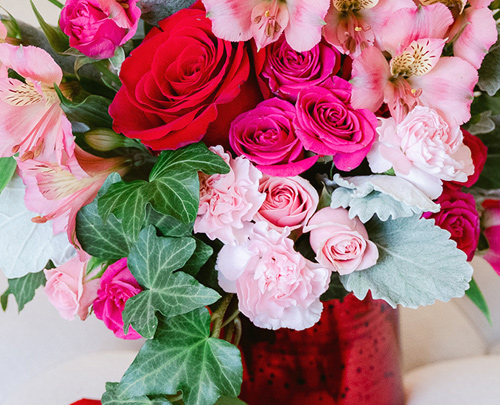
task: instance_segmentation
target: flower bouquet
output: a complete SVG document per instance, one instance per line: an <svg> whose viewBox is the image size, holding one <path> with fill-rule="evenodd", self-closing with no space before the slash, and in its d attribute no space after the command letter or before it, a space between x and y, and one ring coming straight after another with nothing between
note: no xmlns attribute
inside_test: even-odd
<svg viewBox="0 0 500 405"><path fill-rule="evenodd" d="M102 404L237 404L244 374L239 345L248 321L260 329L305 331L320 322L325 300L372 297L391 306L416 307L467 295L489 316L487 305L472 277L471 260L479 249L500 272L499 189L498 139L500 71L497 37L499 0L198 0L67 0L65 4L49 0L62 9L58 27L49 26L31 3L50 48L30 45L15 17L5 14L0 25L0 264L10 284L1 301L5 311L9 295L14 295L21 311L40 286L64 319L98 317L119 339L146 339L145 344L119 383L108 383Z"/></svg>

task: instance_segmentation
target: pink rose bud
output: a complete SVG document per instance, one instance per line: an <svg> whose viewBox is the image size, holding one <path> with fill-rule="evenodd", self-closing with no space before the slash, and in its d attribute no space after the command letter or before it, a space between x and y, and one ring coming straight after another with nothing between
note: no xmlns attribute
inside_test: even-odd
<svg viewBox="0 0 500 405"><path fill-rule="evenodd" d="M96 59L104 59L113 57L116 49L133 37L136 32L141 11L136 4L138 0L67 0L61 13L60 26L64 33L69 36L71 46L89 57Z"/></svg>
<svg viewBox="0 0 500 405"><path fill-rule="evenodd" d="M117 337L128 340L138 339L142 336L136 332L131 326L126 336L124 332L124 324L122 314L127 300L132 297L140 293L142 289L130 271L127 266L127 259L123 258L108 267L101 278L100 288L98 291L98 297L94 302L94 311L97 318L103 321L107 328L112 330Z"/></svg>
<svg viewBox="0 0 500 405"><path fill-rule="evenodd" d="M304 231L306 232L310 231L310 244L316 255L316 259L321 265L338 272L342 275L346 275L355 271L366 269L375 265L378 259L378 250L375 244L368 240L368 235L364 226L358 218L350 219L347 210L342 208L335 209L328 207L320 210L312 217Z"/></svg>
<svg viewBox="0 0 500 405"><path fill-rule="evenodd" d="M99 287L99 279L90 280L91 276L86 275L88 260L82 261L78 255L55 269L44 270L47 281L44 290L49 300L56 308L64 319L71 320L77 315L83 320L87 319L89 307L97 296L97 291Z"/></svg>
<svg viewBox="0 0 500 405"><path fill-rule="evenodd" d="M317 209L319 198L318 194L314 187L305 179L301 177L276 177L264 176L260 182L259 191L266 195L266 199L257 213L255 217L256 221L264 220L269 222L270 228L280 231L287 227L293 230L303 227L308 221Z"/></svg>

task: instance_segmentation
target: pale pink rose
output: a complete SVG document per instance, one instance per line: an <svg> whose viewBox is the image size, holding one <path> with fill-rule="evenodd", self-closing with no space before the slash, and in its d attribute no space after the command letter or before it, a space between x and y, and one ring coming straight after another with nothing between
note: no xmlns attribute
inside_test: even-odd
<svg viewBox="0 0 500 405"><path fill-rule="evenodd" d="M393 168L397 176L404 178L411 182L433 199L438 198L442 191L442 180L449 181L466 182L468 177L474 173L474 166L470 150L463 142L463 135L460 127L451 127L436 111L426 107L416 106L400 124L396 124L393 119L382 119L382 125L378 128L379 138L367 156L371 169L377 174Z"/></svg>
<svg viewBox="0 0 500 405"><path fill-rule="evenodd" d="M204 233L212 240L217 238L226 244L233 244L240 243L245 240L251 228L251 221L265 199L265 195L259 192L259 181L262 176L261 172L253 166L249 160L241 156L233 159L229 153L225 152L221 146L209 148L215 153L222 157L232 170L227 174L217 174L210 176L200 173L200 200L198 214L194 226L195 233Z"/></svg>
<svg viewBox="0 0 500 405"><path fill-rule="evenodd" d="M270 228L280 231L287 227L293 230L303 227L315 212L319 201L319 197L315 188L305 179L299 176L293 177L278 177L264 176L260 182L259 191L266 195L266 199L255 216L255 221L268 221Z"/></svg>
<svg viewBox="0 0 500 405"><path fill-rule="evenodd" d="M124 333L124 324L122 315L125 308L126 302L128 299L140 293L143 290L128 268L127 263L127 258L123 258L108 267L102 276L100 283L100 287L97 293L97 298L94 302L93 308L97 318L103 321L107 328L114 332L116 337L127 340L132 340L141 338L140 334L130 327L127 334Z"/></svg>
<svg viewBox="0 0 500 405"><path fill-rule="evenodd" d="M122 45L134 36L137 28L141 11L137 5L137 0L67 0L61 12L60 26L64 33L69 36L70 46L78 50L88 57L99 59L110 58L114 56L116 48Z"/></svg>
<svg viewBox="0 0 500 405"><path fill-rule="evenodd" d="M239 301L239 309L245 315L258 327L272 329L286 328L301 330L311 327L320 319L322 304L319 299L329 286L331 272L322 266L308 261L299 253L295 251L293 241L288 238L289 230L285 228L281 233L268 227L267 222L257 222L250 237L244 244L234 246L226 245L219 252L216 267L219 273L219 283L225 291L237 294Z"/></svg>
<svg viewBox="0 0 500 405"><path fill-rule="evenodd" d="M369 240L367 231L364 226L358 218L350 219L347 210L342 208L335 209L327 207L317 212L311 219L304 230L306 232L310 232L310 244L316 255L316 259L321 265L338 272L339 274L344 275L357 271L366 269L375 265L378 259L378 250L375 244Z"/></svg>
<svg viewBox="0 0 500 405"><path fill-rule="evenodd" d="M87 318L90 306L97 297L97 292L100 282L99 278L92 280L92 273L89 275L86 274L88 262L90 256L86 255L86 259L82 261L79 256L76 256L60 266L54 269L44 270L47 281L44 290L49 300L59 312L64 319L73 320L77 314L83 321Z"/></svg>

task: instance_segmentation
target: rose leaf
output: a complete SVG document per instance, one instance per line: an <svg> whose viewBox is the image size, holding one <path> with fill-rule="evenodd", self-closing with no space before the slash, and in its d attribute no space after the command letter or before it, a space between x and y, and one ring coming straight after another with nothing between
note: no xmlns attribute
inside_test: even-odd
<svg viewBox="0 0 500 405"><path fill-rule="evenodd" d="M98 203L99 213L105 221L112 212L119 219L123 221L124 229L136 237L145 222L148 202L159 213L170 216L186 224L194 222L198 213L199 199L199 185L198 172L202 172L208 175L219 173L229 173L229 168L222 158L212 152L203 143L197 143L175 151L165 151L161 154L150 175L149 181L120 182L113 184Z"/></svg>
<svg viewBox="0 0 500 405"><path fill-rule="evenodd" d="M182 391L182 400L187 405L210 405L215 403L220 396L233 397L238 396L242 381L242 367L240 351L233 345L223 340L210 337L210 316L207 308L200 308L191 312L168 319L166 323L161 321L154 340L147 341L132 364L123 377L119 385L115 386L116 394L123 398L131 398L146 395L175 395L178 391Z"/></svg>
<svg viewBox="0 0 500 405"><path fill-rule="evenodd" d="M181 271L175 271L183 268L196 251L196 243L193 237L175 238L157 237L155 227L149 226L140 233L138 241L131 250L128 260L128 267L144 290L127 301L123 315L126 332L130 323L136 331L146 338L153 338L158 324L157 311L168 317L176 316L215 302L221 297L217 292L200 284L193 276Z"/></svg>
<svg viewBox="0 0 500 405"><path fill-rule="evenodd" d="M379 258L376 265L368 269L341 276L341 281L346 289L353 292L358 299L364 299L370 289L374 299L383 299L395 308L398 304L411 308L433 304L436 299L446 302L455 297L461 297L469 287L473 270L464 252L458 249L455 242L450 239L450 233L434 225L434 220L419 219L414 217L385 221L374 219L367 223L366 227L371 241L378 246Z"/></svg>

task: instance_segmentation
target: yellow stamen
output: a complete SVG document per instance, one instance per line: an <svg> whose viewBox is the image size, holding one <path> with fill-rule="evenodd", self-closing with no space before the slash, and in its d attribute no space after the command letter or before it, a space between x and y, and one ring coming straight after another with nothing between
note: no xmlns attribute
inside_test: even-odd
<svg viewBox="0 0 500 405"><path fill-rule="evenodd" d="M268 18L270 17L270 10L267 10L265 13L265 17Z"/></svg>
<svg viewBox="0 0 500 405"><path fill-rule="evenodd" d="M362 28L358 26L357 27L356 26L354 30L357 32L363 31L362 30Z"/></svg>

